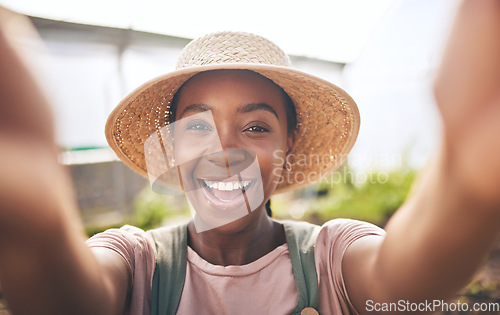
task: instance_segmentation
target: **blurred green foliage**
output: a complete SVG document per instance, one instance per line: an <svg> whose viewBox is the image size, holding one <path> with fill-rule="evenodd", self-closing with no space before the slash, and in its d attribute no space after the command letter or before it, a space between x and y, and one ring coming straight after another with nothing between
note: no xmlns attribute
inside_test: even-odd
<svg viewBox="0 0 500 315"><path fill-rule="evenodd" d="M142 229L147 230L159 227L163 225L168 221L171 222L179 220L184 220L190 217L190 211L186 199L184 195L161 195L153 191L149 185L142 190L136 198L134 203L135 211L133 219L134 225L139 227Z"/></svg>
<svg viewBox="0 0 500 315"><path fill-rule="evenodd" d="M143 189L135 201L135 211L134 218L135 224L143 229L148 230L159 226L167 217L172 215L172 210L170 204L165 196L156 194L148 187Z"/></svg>
<svg viewBox="0 0 500 315"><path fill-rule="evenodd" d="M136 196L134 203L134 211L133 215L116 224L101 226L90 226L86 227L86 232L89 237L95 234L111 228L118 228L126 224L132 225L140 228L144 230L148 230L162 226L168 221L172 222L184 220L190 217L190 211L184 196L162 195L156 193L152 191L151 187L148 185Z"/></svg>
<svg viewBox="0 0 500 315"><path fill-rule="evenodd" d="M320 224L335 218L350 218L370 222L383 227L388 219L402 204L407 197L409 192L416 177L417 171L407 166L403 166L388 171L380 170L369 172L356 172L347 166L339 170L319 183L300 191L282 196L273 197L272 208L277 218L289 218L298 219Z"/></svg>
<svg viewBox="0 0 500 315"><path fill-rule="evenodd" d="M91 225L85 226L85 232L88 237L90 237L96 234L104 231L110 229L114 228L118 228L122 226L127 223L116 223L118 224L102 225Z"/></svg>

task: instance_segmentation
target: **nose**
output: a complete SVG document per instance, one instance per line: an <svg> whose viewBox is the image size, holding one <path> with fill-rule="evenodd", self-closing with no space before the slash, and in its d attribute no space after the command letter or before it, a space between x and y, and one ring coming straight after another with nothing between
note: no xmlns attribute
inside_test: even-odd
<svg viewBox="0 0 500 315"><path fill-rule="evenodd" d="M238 166L242 164L247 164L244 162L251 159L250 154L243 148L241 148L241 144L239 143L238 138L234 131L229 128L223 128L228 126L223 126L219 125L217 129L218 133L218 137L220 142L220 146L218 150L206 156L206 159L212 163L221 166L231 167Z"/></svg>
<svg viewBox="0 0 500 315"><path fill-rule="evenodd" d="M236 175L249 168L255 160L256 156L254 152L250 150L243 148L226 148L222 151L218 151L213 153L206 156L206 159L215 166L214 169L219 169L221 172L223 167L227 173L229 177Z"/></svg>
<svg viewBox="0 0 500 315"><path fill-rule="evenodd" d="M232 166L237 165L245 161L248 157L246 150L242 148L223 148L223 151L218 151L213 153L206 156L207 160L214 164L226 166Z"/></svg>

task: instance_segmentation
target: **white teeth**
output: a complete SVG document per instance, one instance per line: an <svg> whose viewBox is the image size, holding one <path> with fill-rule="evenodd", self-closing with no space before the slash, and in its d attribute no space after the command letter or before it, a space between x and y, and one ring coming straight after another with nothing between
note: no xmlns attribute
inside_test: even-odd
<svg viewBox="0 0 500 315"><path fill-rule="evenodd" d="M219 182L213 181L203 180L206 186L210 188L225 191L230 191L238 189L246 188L250 183L252 181L248 180L247 180L239 182Z"/></svg>

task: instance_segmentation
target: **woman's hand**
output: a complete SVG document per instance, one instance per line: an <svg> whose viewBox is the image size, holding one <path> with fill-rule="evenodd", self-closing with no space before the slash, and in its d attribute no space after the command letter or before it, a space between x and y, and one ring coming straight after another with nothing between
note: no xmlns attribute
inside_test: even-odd
<svg viewBox="0 0 500 315"><path fill-rule="evenodd" d="M445 52L440 72L435 85L435 95L442 115L444 128L443 160L449 180L457 184L465 195L478 203L496 208L500 207L500 11L500 0L466 0L458 13L457 21Z"/></svg>
<svg viewBox="0 0 500 315"><path fill-rule="evenodd" d="M466 285L484 260L500 230L500 0L465 0L460 9L443 60L435 86L436 99L443 119L443 141L440 153L421 174L410 196L386 225L387 235L383 241L376 238L363 238L351 245L344 256L344 275L351 299L359 310L363 309L368 299L383 303L404 300L417 303L450 298Z"/></svg>
<svg viewBox="0 0 500 315"><path fill-rule="evenodd" d="M126 306L126 297L131 284L128 265L120 255L108 250L93 253L86 245L83 230L72 191L72 186L65 169L57 162L57 151L54 139L53 124L49 107L43 95L12 42L12 30L29 27L28 21L0 7L0 279L4 295L11 310L15 314L123 314Z"/></svg>
<svg viewBox="0 0 500 315"><path fill-rule="evenodd" d="M25 18L14 14L0 7L0 76L0 207L0 229L3 233L24 223L28 224L31 220L44 220L44 217L34 212L34 209L54 208L53 203L60 202L70 194L68 183L64 178L62 167L58 165L51 114L45 98L22 59L20 52L14 42L20 30L25 30L30 26ZM35 38L29 38L25 40L35 40Z"/></svg>

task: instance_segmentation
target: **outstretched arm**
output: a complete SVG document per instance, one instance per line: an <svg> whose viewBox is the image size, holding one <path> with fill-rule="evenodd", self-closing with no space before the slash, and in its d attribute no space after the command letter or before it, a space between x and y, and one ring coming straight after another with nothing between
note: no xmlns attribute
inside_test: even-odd
<svg viewBox="0 0 500 315"><path fill-rule="evenodd" d="M396 302L401 299L417 302L428 300L449 298L467 284L488 253L500 231L500 110L500 0L465 0L460 9L449 41L435 86L435 95L443 121L443 133L440 151L423 172L409 198L386 226L387 235L384 240L368 237L353 244L346 253L343 264L345 277L350 295L359 312L363 312L368 299L380 302Z"/></svg>
<svg viewBox="0 0 500 315"><path fill-rule="evenodd" d="M12 23L29 23L18 16L0 7L0 199L0 283L10 309L16 314L122 314L125 306L125 300L130 281L130 277L126 264L120 256L109 251L96 251L94 255L85 244L85 238L72 193L71 184L65 171L57 161L57 154L50 112L46 101L12 43Z"/></svg>

